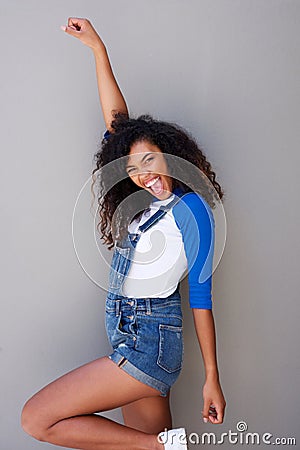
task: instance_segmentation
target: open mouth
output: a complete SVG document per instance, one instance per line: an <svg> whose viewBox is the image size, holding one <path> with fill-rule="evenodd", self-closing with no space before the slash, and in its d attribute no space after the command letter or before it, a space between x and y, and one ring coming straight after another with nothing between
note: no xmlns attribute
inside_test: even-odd
<svg viewBox="0 0 300 450"><path fill-rule="evenodd" d="M163 191L163 183L160 176L158 176L144 183L145 187L151 189L152 192L156 195L160 195Z"/></svg>

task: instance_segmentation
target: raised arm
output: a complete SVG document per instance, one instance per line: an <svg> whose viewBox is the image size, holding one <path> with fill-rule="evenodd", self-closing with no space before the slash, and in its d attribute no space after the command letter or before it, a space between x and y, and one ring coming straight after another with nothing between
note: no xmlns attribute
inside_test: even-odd
<svg viewBox="0 0 300 450"><path fill-rule="evenodd" d="M99 96L99 97L105 123L106 127L109 131L113 131L111 128L111 124L114 112L121 112L128 115L128 111L126 102L114 76L110 63L106 48L102 40L88 19L78 18L68 18L68 26L62 26L61 29L67 33L79 39L84 44L91 48L93 52L95 60Z"/></svg>

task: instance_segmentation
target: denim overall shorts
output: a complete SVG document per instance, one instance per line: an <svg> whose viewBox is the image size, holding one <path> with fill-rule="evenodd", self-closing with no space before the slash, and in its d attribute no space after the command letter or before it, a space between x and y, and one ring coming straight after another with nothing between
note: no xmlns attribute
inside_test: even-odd
<svg viewBox="0 0 300 450"><path fill-rule="evenodd" d="M178 285L174 293L165 298L158 297L154 298L135 298L122 296L122 286L129 271L136 245L142 233L146 231L165 215L181 198L175 197L172 201L164 205L143 224L139 228L137 233L130 233L122 242L115 246L110 269L108 294L106 299L105 318L105 324L107 335L114 352L107 356L126 372L138 380L160 391L161 396L166 397L170 388L178 378L182 367L184 349L183 336L183 321L181 305L181 299Z"/></svg>

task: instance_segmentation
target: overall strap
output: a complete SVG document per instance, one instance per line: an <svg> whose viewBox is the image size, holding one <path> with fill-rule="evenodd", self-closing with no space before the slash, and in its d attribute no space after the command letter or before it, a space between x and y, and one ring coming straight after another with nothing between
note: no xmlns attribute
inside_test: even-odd
<svg viewBox="0 0 300 450"><path fill-rule="evenodd" d="M147 230L159 220L176 204L180 201L180 196L175 196L175 197L172 201L165 205L161 205L158 211L151 216L147 221L138 228L140 232L144 232Z"/></svg>

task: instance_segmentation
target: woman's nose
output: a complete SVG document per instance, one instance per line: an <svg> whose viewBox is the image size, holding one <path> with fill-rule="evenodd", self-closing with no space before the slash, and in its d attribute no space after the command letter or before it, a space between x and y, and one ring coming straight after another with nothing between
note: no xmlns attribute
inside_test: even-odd
<svg viewBox="0 0 300 450"><path fill-rule="evenodd" d="M140 179L142 180L146 180L150 178L152 173L152 171L150 170L143 169L143 171L142 169L140 173L139 176L140 174Z"/></svg>
<svg viewBox="0 0 300 450"><path fill-rule="evenodd" d="M151 170L143 168L142 168L138 170L138 173L140 177L145 178L149 177L149 174L151 174Z"/></svg>

